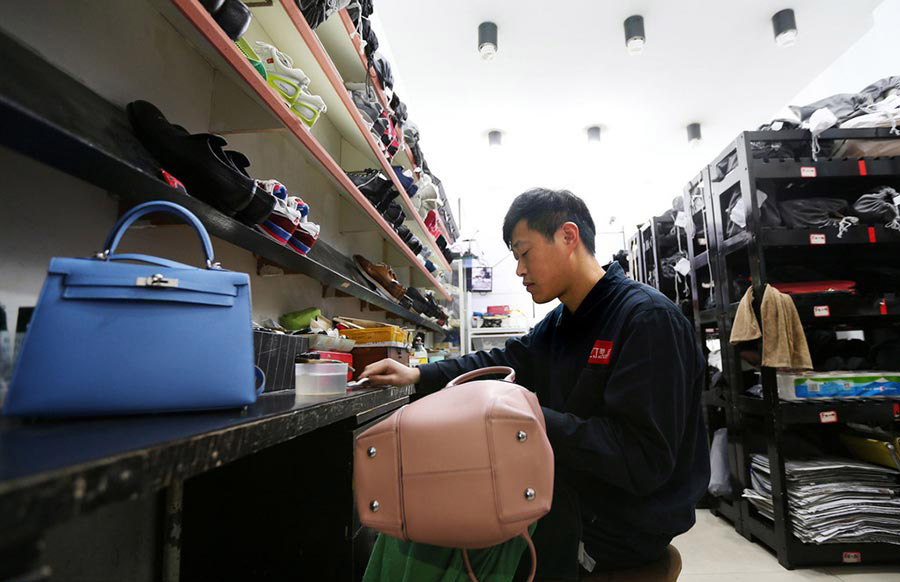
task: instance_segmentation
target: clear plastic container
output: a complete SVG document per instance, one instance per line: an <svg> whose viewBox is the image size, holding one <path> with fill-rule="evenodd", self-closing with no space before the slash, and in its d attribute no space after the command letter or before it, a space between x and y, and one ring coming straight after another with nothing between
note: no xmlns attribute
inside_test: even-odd
<svg viewBox="0 0 900 582"><path fill-rule="evenodd" d="M346 393L347 388L347 381L348 367L346 363L325 362L295 363L296 395L330 395Z"/></svg>

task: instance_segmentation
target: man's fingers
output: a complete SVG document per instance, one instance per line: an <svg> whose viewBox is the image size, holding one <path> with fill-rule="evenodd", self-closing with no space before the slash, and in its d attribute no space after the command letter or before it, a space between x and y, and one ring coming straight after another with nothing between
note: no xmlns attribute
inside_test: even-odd
<svg viewBox="0 0 900 582"><path fill-rule="evenodd" d="M396 383L396 376L392 374L385 374L383 375L368 375L370 385L392 385Z"/></svg>
<svg viewBox="0 0 900 582"><path fill-rule="evenodd" d="M375 375L381 374L385 371L384 366L381 361L370 364L366 366L361 375L361 376L370 377L370 378Z"/></svg>

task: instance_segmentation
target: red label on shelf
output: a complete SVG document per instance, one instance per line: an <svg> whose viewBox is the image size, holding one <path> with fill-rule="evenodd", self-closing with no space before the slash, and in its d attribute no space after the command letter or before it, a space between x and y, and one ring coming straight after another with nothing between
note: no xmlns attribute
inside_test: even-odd
<svg viewBox="0 0 900 582"><path fill-rule="evenodd" d="M825 305L823 306L814 306L814 313L813 313L815 317L830 317L830 310L829 306Z"/></svg>
<svg viewBox="0 0 900 582"><path fill-rule="evenodd" d="M885 297L880 300L879 307L881 316L882 315L887 315L888 313L887 308L886 301Z"/></svg>
<svg viewBox="0 0 900 582"><path fill-rule="evenodd" d="M805 166L807 167L801 167L801 177L806 178L814 178L818 175L815 167L811 167Z"/></svg>
<svg viewBox="0 0 900 582"><path fill-rule="evenodd" d="M869 242L871 243L875 243L877 242L875 229L873 226L869 226L868 229Z"/></svg>
<svg viewBox="0 0 900 582"><path fill-rule="evenodd" d="M861 563L862 561L861 556L861 552L842 552L842 563Z"/></svg>
<svg viewBox="0 0 900 582"><path fill-rule="evenodd" d="M815 233L809 235L810 243L812 245L823 245L827 244L826 235L821 233Z"/></svg>
<svg viewBox="0 0 900 582"><path fill-rule="evenodd" d="M859 160L858 163L859 170L859 174L862 176L866 176L867 174L867 169L866 165L865 160Z"/></svg>
<svg viewBox="0 0 900 582"><path fill-rule="evenodd" d="M896 419L900 418L900 403L894 403L893 406L893 414L895 419Z"/></svg>
<svg viewBox="0 0 900 582"><path fill-rule="evenodd" d="M820 423L836 423L838 420L836 411L824 411L819 414L820 419Z"/></svg>

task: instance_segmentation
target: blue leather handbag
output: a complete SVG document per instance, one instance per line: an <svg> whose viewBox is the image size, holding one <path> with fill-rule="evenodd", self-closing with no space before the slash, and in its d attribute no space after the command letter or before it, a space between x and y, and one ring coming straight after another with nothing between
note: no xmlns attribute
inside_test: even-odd
<svg viewBox="0 0 900 582"><path fill-rule="evenodd" d="M140 204L121 217L105 242L104 251L93 258L51 258L50 267L17 362L3 414L21 416L74 416L124 414L242 407L255 402L258 392L255 386L249 275L221 269L215 262L211 241L201 222L189 210L171 202L159 201ZM126 230L141 216L160 211L176 214L192 225L202 241L206 258L206 269L142 254L113 254Z"/></svg>

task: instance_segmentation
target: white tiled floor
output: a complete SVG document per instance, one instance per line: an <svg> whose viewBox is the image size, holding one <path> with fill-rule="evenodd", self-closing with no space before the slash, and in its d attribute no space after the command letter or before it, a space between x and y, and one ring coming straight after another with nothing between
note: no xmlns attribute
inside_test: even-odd
<svg viewBox="0 0 900 582"><path fill-rule="evenodd" d="M691 530L673 541L683 558L683 570L678 582L798 582L802 581L861 582L900 582L900 565L861 567L835 567L808 569L786 570L777 561L774 555L758 544L748 541L735 531L731 524L712 515L707 510L699 510L697 514L697 523ZM900 546L898 546L898 559L900 559Z"/></svg>

